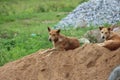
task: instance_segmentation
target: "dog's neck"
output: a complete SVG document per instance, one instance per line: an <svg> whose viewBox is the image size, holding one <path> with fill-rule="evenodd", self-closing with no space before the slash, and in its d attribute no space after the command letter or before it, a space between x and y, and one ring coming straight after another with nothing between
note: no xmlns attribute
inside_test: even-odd
<svg viewBox="0 0 120 80"><path fill-rule="evenodd" d="M107 36L106 40L111 40L114 36L114 32L110 31L110 33L108 37Z"/></svg>
<svg viewBox="0 0 120 80"><path fill-rule="evenodd" d="M58 38L53 41L55 43L63 41L63 36L65 35L59 34Z"/></svg>
<svg viewBox="0 0 120 80"><path fill-rule="evenodd" d="M58 39L54 39L53 43L54 41L54 43L58 42Z"/></svg>

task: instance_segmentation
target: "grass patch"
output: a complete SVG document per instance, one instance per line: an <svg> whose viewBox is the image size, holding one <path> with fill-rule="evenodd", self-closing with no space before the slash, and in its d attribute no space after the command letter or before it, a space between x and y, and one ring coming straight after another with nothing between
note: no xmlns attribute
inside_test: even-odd
<svg viewBox="0 0 120 80"><path fill-rule="evenodd" d="M41 49L53 48L52 47L52 43L48 41L48 35L47 26L51 26L55 24L53 23L44 24L40 23L42 24L39 23L33 24L34 22L27 26L26 25L23 20L18 21L5 24L2 25L5 26L6 26L8 27L4 27L1 31L2 32L0 36L1 36L0 41L1 50L0 51L0 56L3 58L0 58L1 60L0 65L2 65L6 63L7 62L9 62L20 58L27 55L35 52ZM67 30L62 30L61 33L67 36L70 36L80 38L83 34L89 30L94 29L89 27L90 28L81 28L77 30L73 29ZM9 26L6 25L11 25Z"/></svg>
<svg viewBox="0 0 120 80"><path fill-rule="evenodd" d="M66 0L60 0L62 1L54 0L14 0L0 0L0 66L4 65L5 63L13 61L27 55L35 52L41 49L45 49L50 48L52 47L52 43L48 41L48 37L47 26L54 26L60 20L76 7L77 5L86 0L70 0L72 1ZM79 38L88 30L92 29L90 28L82 28L78 30L73 29L67 30L62 30L62 33L66 35L67 36L73 36Z"/></svg>

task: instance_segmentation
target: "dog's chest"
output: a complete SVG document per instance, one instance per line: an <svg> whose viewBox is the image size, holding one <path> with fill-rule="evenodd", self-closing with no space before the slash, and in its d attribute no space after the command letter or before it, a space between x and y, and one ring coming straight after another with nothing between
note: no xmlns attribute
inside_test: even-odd
<svg viewBox="0 0 120 80"><path fill-rule="evenodd" d="M54 46L59 47L60 46L64 47L67 46L68 42L66 39L63 39L62 38L58 39L59 40L55 43L54 44L53 42Z"/></svg>

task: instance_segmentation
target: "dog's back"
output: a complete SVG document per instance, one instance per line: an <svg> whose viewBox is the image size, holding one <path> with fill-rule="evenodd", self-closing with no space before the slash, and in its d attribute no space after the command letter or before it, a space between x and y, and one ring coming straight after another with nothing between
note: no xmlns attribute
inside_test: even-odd
<svg viewBox="0 0 120 80"><path fill-rule="evenodd" d="M69 38L71 37L67 38L67 41L65 46L65 50L70 50L71 48L71 50L76 48L80 46L79 40L75 38Z"/></svg>

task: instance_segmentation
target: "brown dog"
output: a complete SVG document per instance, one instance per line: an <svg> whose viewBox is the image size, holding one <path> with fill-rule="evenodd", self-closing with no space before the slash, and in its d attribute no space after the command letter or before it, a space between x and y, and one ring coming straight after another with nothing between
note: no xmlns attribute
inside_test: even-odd
<svg viewBox="0 0 120 80"><path fill-rule="evenodd" d="M49 41L52 41L54 48L58 50L71 50L76 48L80 46L80 44L78 40L79 39L67 37L63 35L60 34L60 29L58 30L51 30L48 26L49 37Z"/></svg>
<svg viewBox="0 0 120 80"><path fill-rule="evenodd" d="M120 36L116 33L111 31L111 28L99 27L101 35L101 38L105 40L103 43L98 44L98 45L108 48L110 50L115 50L119 48L120 46Z"/></svg>

